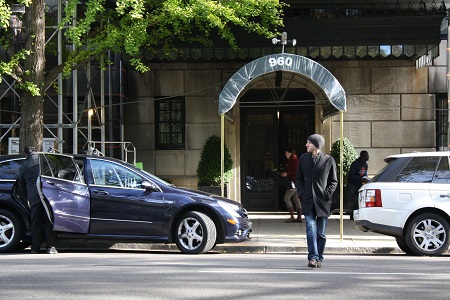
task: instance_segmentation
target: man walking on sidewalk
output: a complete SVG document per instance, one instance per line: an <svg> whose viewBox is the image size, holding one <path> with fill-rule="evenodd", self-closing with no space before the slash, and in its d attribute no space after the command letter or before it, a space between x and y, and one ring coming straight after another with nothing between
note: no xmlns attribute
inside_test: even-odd
<svg viewBox="0 0 450 300"><path fill-rule="evenodd" d="M318 134L314 134L308 137L306 145L307 153L300 157L296 175L296 179L295 184L302 203L303 212L306 222L306 229L308 252L308 267L313 268L318 268L322 267L323 255L326 242L326 228L331 209L331 204L332 196L337 186L336 164L332 157L322 152L321 149L325 143L324 138Z"/></svg>

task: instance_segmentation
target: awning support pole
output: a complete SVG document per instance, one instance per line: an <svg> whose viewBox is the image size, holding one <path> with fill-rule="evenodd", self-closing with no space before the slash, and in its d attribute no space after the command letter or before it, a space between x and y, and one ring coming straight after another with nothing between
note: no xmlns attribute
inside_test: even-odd
<svg viewBox="0 0 450 300"><path fill-rule="evenodd" d="M344 241L343 240L343 190L344 186L343 181L343 112L341 109L340 114L340 170L339 175L340 189L339 194L340 192L340 242Z"/></svg>
<svg viewBox="0 0 450 300"><path fill-rule="evenodd" d="M224 123L225 118L225 114L221 114L220 117L221 115L221 196L224 197L224 150L225 146L224 141L224 136L225 132L224 128L225 122Z"/></svg>

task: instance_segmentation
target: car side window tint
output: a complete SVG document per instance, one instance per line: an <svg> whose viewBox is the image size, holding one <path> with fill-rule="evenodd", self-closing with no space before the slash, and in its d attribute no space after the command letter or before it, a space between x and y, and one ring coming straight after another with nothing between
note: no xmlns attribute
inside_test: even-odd
<svg viewBox="0 0 450 300"><path fill-rule="evenodd" d="M17 179L19 171L20 166L24 160L25 159L21 159L17 160L14 160L4 161L0 163L0 179L10 180L14 180Z"/></svg>
<svg viewBox="0 0 450 300"><path fill-rule="evenodd" d="M40 154L39 160L41 165L41 175L51 177L73 181L82 182L82 178L80 178L77 167L75 162L71 156L55 155L46 153Z"/></svg>
<svg viewBox="0 0 450 300"><path fill-rule="evenodd" d="M438 167L434 175L433 179L433 183L442 183L446 184L450 183L450 178L449 161L449 157L447 156L442 156L439 163Z"/></svg>
<svg viewBox="0 0 450 300"><path fill-rule="evenodd" d="M435 173L437 166L440 157L436 156L432 156L430 157L413 157L409 162L403 169L396 178L395 182L402 182L423 183L427 183L432 182L434 173Z"/></svg>
<svg viewBox="0 0 450 300"><path fill-rule="evenodd" d="M80 178L76 164L71 156L67 156L47 154L40 154L41 175L51 177L73 181L80 182L83 180Z"/></svg>
<svg viewBox="0 0 450 300"><path fill-rule="evenodd" d="M142 184L143 178L139 175L132 171L126 168L115 163L101 160L94 159L90 161L93 174L94 180L95 185L101 185L121 187L130 188L142 188Z"/></svg>

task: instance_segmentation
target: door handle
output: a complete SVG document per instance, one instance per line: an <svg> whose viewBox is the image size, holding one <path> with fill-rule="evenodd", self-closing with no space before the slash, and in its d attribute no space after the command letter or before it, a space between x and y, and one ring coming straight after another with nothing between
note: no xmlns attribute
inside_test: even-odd
<svg viewBox="0 0 450 300"><path fill-rule="evenodd" d="M56 184L54 182L46 181L47 184L55 186Z"/></svg>
<svg viewBox="0 0 450 300"><path fill-rule="evenodd" d="M102 195L108 195L108 192L107 192L103 190L97 190L93 191L95 194Z"/></svg>
<svg viewBox="0 0 450 300"><path fill-rule="evenodd" d="M441 198L450 198L450 193L445 195L440 195Z"/></svg>

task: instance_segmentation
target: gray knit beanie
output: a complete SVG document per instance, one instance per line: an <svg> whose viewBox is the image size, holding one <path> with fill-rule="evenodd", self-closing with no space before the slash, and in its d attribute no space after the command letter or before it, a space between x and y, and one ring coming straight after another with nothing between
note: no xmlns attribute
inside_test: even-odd
<svg viewBox="0 0 450 300"><path fill-rule="evenodd" d="M310 135L307 140L311 143L317 148L320 149L324 146L325 142L324 137L318 134L312 134L314 135Z"/></svg>

